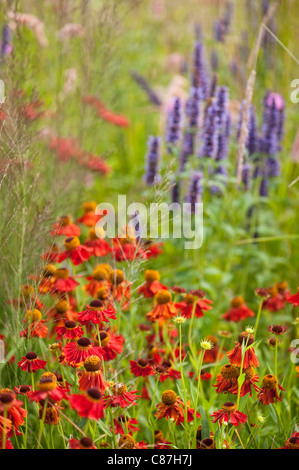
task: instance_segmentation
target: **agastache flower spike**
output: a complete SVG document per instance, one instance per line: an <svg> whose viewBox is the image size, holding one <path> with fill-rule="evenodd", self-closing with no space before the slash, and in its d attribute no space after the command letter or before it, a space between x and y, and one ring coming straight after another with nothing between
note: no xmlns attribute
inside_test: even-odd
<svg viewBox="0 0 299 470"><path fill-rule="evenodd" d="M183 171L186 163L189 156L194 154L195 148L195 140L199 114L199 106L201 97L201 93L199 89L192 88L190 92L190 96L186 105L187 124L187 128L184 135L180 157L180 171Z"/></svg>
<svg viewBox="0 0 299 470"><path fill-rule="evenodd" d="M193 64L192 79L192 83L193 87L198 88L201 90L204 99L208 98L209 88L208 84L208 80L205 62L204 57L204 48L202 42L196 42L193 54Z"/></svg>
<svg viewBox="0 0 299 470"><path fill-rule="evenodd" d="M173 107L169 115L166 133L166 143L171 144L168 147L169 152L172 153L171 146L177 144L180 138L180 134L181 112L181 103L180 99L176 96L173 103Z"/></svg>
<svg viewBox="0 0 299 470"><path fill-rule="evenodd" d="M195 204L199 202L203 189L201 182L203 176L201 172L195 171L192 175L188 193L187 192L186 198L186 202L190 203L191 205L191 213L194 214L195 212Z"/></svg>
<svg viewBox="0 0 299 470"><path fill-rule="evenodd" d="M158 169L159 163L159 138L151 136L148 142L148 152L146 158L146 167L145 180L148 187L159 181Z"/></svg>
<svg viewBox="0 0 299 470"><path fill-rule="evenodd" d="M217 153L218 145L218 130L219 118L214 104L211 104L206 110L204 122L203 137L203 144L199 154L200 157L206 157L215 158Z"/></svg>

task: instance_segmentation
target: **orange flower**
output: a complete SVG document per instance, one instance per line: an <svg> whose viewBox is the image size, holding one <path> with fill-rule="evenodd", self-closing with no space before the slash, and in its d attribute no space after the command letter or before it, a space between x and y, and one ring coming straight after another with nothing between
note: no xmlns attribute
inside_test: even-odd
<svg viewBox="0 0 299 470"><path fill-rule="evenodd" d="M172 301L172 296L170 292L166 290L160 290L155 296L156 305L152 311L148 312L146 316L149 321L153 322L157 322L161 325L163 325L167 319L175 317L178 313L178 312Z"/></svg>
<svg viewBox="0 0 299 470"><path fill-rule="evenodd" d="M168 390L162 393L162 402L157 405L158 412L154 415L159 419L165 418L167 419L172 419L177 422L181 420L184 420L183 401L177 396L175 392L171 390Z"/></svg>

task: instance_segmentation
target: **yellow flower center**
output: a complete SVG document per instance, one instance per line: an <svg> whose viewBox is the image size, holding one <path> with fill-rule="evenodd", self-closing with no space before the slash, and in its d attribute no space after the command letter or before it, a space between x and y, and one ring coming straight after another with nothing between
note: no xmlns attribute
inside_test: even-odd
<svg viewBox="0 0 299 470"><path fill-rule="evenodd" d="M177 399L177 396L175 392L171 390L166 390L168 391L163 392L162 397L162 401L164 405L170 406L176 403Z"/></svg>
<svg viewBox="0 0 299 470"><path fill-rule="evenodd" d="M124 435L120 437L118 444L119 448L122 449L132 449L135 447L136 443L135 439L130 435L126 434L124 434Z"/></svg>
<svg viewBox="0 0 299 470"><path fill-rule="evenodd" d="M225 379L233 379L237 377L237 370L235 366L230 364L225 364L221 369L221 376Z"/></svg>
<svg viewBox="0 0 299 470"><path fill-rule="evenodd" d="M184 301L188 304L193 304L195 302L196 298L194 295L190 294L185 294L184 299Z"/></svg>
<svg viewBox="0 0 299 470"><path fill-rule="evenodd" d="M124 274L122 270L118 269L115 269L110 275L110 280L113 284L117 285L121 284L124 280Z"/></svg>
<svg viewBox="0 0 299 470"><path fill-rule="evenodd" d="M238 296L234 298L233 298L230 303L232 308L237 308L244 304L244 300L242 296Z"/></svg>
<svg viewBox="0 0 299 470"><path fill-rule="evenodd" d="M269 374L265 376L264 377L262 381L262 388L263 388L267 389L272 390L276 388L278 383L277 379L274 375L270 374Z"/></svg>
<svg viewBox="0 0 299 470"><path fill-rule="evenodd" d="M158 271L156 270L146 270L144 274L144 278L146 282L160 281L160 275Z"/></svg>
<svg viewBox="0 0 299 470"><path fill-rule="evenodd" d="M155 297L157 304L165 304L171 301L172 300L172 296L170 292L166 290L160 290L155 296Z"/></svg>
<svg viewBox="0 0 299 470"><path fill-rule="evenodd" d="M46 372L41 375L40 379L49 378L53 381L57 381L57 379L56 375L50 372Z"/></svg>
<svg viewBox="0 0 299 470"><path fill-rule="evenodd" d="M33 322L38 321L42 318L42 314L41 313L38 309L34 309L32 312L32 310L28 310L25 315L25 318L26 322Z"/></svg>
<svg viewBox="0 0 299 470"><path fill-rule="evenodd" d="M59 268L55 271L55 275L56 279L67 279L69 276L69 270L66 268Z"/></svg>
<svg viewBox="0 0 299 470"><path fill-rule="evenodd" d="M76 236L72 237L70 237L65 239L64 244L65 248L67 251L71 251L78 247L80 245L80 241L78 237Z"/></svg>
<svg viewBox="0 0 299 470"><path fill-rule="evenodd" d="M278 290L280 293L285 291L288 287L288 283L285 281L283 281L278 283L277 282L276 286Z"/></svg>
<svg viewBox="0 0 299 470"><path fill-rule="evenodd" d="M41 378L37 386L38 391L44 392L45 391L49 391L53 390L57 388L57 380L54 381L51 377L44 377L46 378Z"/></svg>
<svg viewBox="0 0 299 470"><path fill-rule="evenodd" d="M82 204L82 207L85 214L90 212L94 212L97 206L97 203L94 201L90 201Z"/></svg>
<svg viewBox="0 0 299 470"><path fill-rule="evenodd" d="M70 216L66 215L59 217L58 220L58 224L63 227L65 227L71 224L72 220Z"/></svg>
<svg viewBox="0 0 299 470"><path fill-rule="evenodd" d="M232 412L236 411L237 407L235 406L237 405L232 402L227 402L223 404L222 409L223 411Z"/></svg>
<svg viewBox="0 0 299 470"><path fill-rule="evenodd" d="M22 285L21 289L22 291L22 293L25 298L29 298L32 293L33 295L34 290L33 286L29 285L25 284L27 285Z"/></svg>
<svg viewBox="0 0 299 470"><path fill-rule="evenodd" d="M70 309L70 306L67 300L63 299L62 298L55 306L55 308L58 313L64 313Z"/></svg>
<svg viewBox="0 0 299 470"><path fill-rule="evenodd" d="M103 286L99 288L97 292L97 298L102 301L103 301L107 299L109 295L108 289L104 286Z"/></svg>
<svg viewBox="0 0 299 470"><path fill-rule="evenodd" d="M126 392L127 390L127 386L123 383L118 383L114 385L113 384L112 390L115 395L120 395Z"/></svg>
<svg viewBox="0 0 299 470"><path fill-rule="evenodd" d="M91 372L97 371L100 370L100 365L101 361L99 357L94 355L91 355L86 358L84 362L84 367L86 371Z"/></svg>
<svg viewBox="0 0 299 470"><path fill-rule="evenodd" d="M93 278L98 281L102 281L107 280L108 276L107 270L103 267L97 267L99 268L95 268L95 270L93 272Z"/></svg>
<svg viewBox="0 0 299 470"><path fill-rule="evenodd" d="M248 368L244 370L245 376L245 381L249 381L252 380L255 374L255 368L253 366L249 366Z"/></svg>
<svg viewBox="0 0 299 470"><path fill-rule="evenodd" d="M43 275L45 277L49 277L53 276L56 270L56 267L54 265L50 264L49 264L44 268Z"/></svg>

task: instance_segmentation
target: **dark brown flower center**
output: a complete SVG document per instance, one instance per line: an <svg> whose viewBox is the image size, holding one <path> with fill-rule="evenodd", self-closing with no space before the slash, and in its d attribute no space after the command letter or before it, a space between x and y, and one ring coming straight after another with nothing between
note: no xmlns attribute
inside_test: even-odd
<svg viewBox="0 0 299 470"><path fill-rule="evenodd" d="M80 443L82 446L87 448L92 446L93 445L93 441L89 438L87 437L83 437L82 439L81 437Z"/></svg>
<svg viewBox="0 0 299 470"><path fill-rule="evenodd" d="M27 358L25 359L32 360L33 360L37 358L37 354L36 353L31 351L32 352L28 352L25 357Z"/></svg>
<svg viewBox="0 0 299 470"><path fill-rule="evenodd" d="M272 331L275 333L279 333L278 334L283 332L283 327L279 325L275 325L272 327Z"/></svg>
<svg viewBox="0 0 299 470"><path fill-rule="evenodd" d="M97 299L96 299L89 303L90 307L97 309L100 309L105 306L104 305L102 301Z"/></svg>
<svg viewBox="0 0 299 470"><path fill-rule="evenodd" d="M14 396L10 393L2 393L0 396L0 400L3 404L7 404L12 402L14 400Z"/></svg>
<svg viewBox="0 0 299 470"><path fill-rule="evenodd" d="M19 390L21 393L26 393L30 391L30 387L26 385L22 386L21 386Z"/></svg>
<svg viewBox="0 0 299 470"><path fill-rule="evenodd" d="M96 388L94 387L87 389L87 395L93 399L98 400L100 400L102 396L101 392Z"/></svg>
<svg viewBox="0 0 299 470"><path fill-rule="evenodd" d="M81 337L77 342L77 344L81 347L85 347L85 348L90 346L91 344L91 340L90 342L89 338L85 337Z"/></svg>
<svg viewBox="0 0 299 470"><path fill-rule="evenodd" d="M148 361L145 359L139 359L138 361L138 365L141 367L146 367L148 365Z"/></svg>
<svg viewBox="0 0 299 470"><path fill-rule="evenodd" d="M68 329L74 329L76 326L76 322L71 320L67 320L69 321L65 321L65 327Z"/></svg>

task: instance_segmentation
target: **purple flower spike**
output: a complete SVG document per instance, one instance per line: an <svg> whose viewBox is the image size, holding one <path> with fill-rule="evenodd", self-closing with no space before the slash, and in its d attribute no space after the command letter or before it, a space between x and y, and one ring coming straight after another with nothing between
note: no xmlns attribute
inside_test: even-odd
<svg viewBox="0 0 299 470"><path fill-rule="evenodd" d="M280 176L280 164L278 160L272 157L267 157L265 161L265 172L268 177L276 177Z"/></svg>
<svg viewBox="0 0 299 470"><path fill-rule="evenodd" d="M192 86L201 90L202 96L204 99L208 98L209 90L208 78L206 68L204 57L204 48L202 42L196 42L193 54L193 65L192 82Z"/></svg>
<svg viewBox="0 0 299 470"><path fill-rule="evenodd" d="M174 145L179 141L180 137L181 112L181 103L180 99L176 97L173 104L173 108L169 114L166 133L166 141L169 145L169 151L171 152L171 145L173 145Z"/></svg>
<svg viewBox="0 0 299 470"><path fill-rule="evenodd" d="M250 106L249 110L248 127L248 134L246 142L246 147L249 157L255 153L259 150L259 142L256 117L254 106ZM242 119L242 115L244 107L244 102L243 100L241 107L239 115L239 119L237 129L237 141L239 140L241 129Z"/></svg>
<svg viewBox="0 0 299 470"><path fill-rule="evenodd" d="M11 30L8 25L4 25L2 32L1 51L1 56L4 57L8 56L12 52L13 48L12 43L12 34Z"/></svg>
<svg viewBox="0 0 299 470"><path fill-rule="evenodd" d="M195 204L199 202L201 198L201 195L203 191L202 183L201 183L203 176L201 172L195 171L192 176L191 179L189 187L188 192L186 195L185 202L189 203L191 206L191 213L194 214L195 212Z"/></svg>
<svg viewBox="0 0 299 470"><path fill-rule="evenodd" d="M214 104L211 104L206 110L204 122L203 135L203 145L198 156L203 157L215 158L217 153L218 147L218 133L219 117Z"/></svg>
<svg viewBox="0 0 299 470"><path fill-rule="evenodd" d="M158 174L159 160L159 147L160 145L159 138L150 136L148 143L148 152L146 156L146 165L145 169L146 171L144 179L148 187L159 181L160 178Z"/></svg>
<svg viewBox="0 0 299 470"><path fill-rule="evenodd" d="M274 93L267 93L264 100L263 134L260 143L260 148L261 152L271 156L276 155L281 149L280 143L282 139L283 135L284 123L284 101L281 95Z"/></svg>
<svg viewBox="0 0 299 470"><path fill-rule="evenodd" d="M187 128L184 135L180 157L180 171L183 171L187 162L189 156L194 154L195 150L195 139L198 121L199 113L199 107L201 96L200 90L193 88L191 90L190 97L186 105L187 124Z"/></svg>

